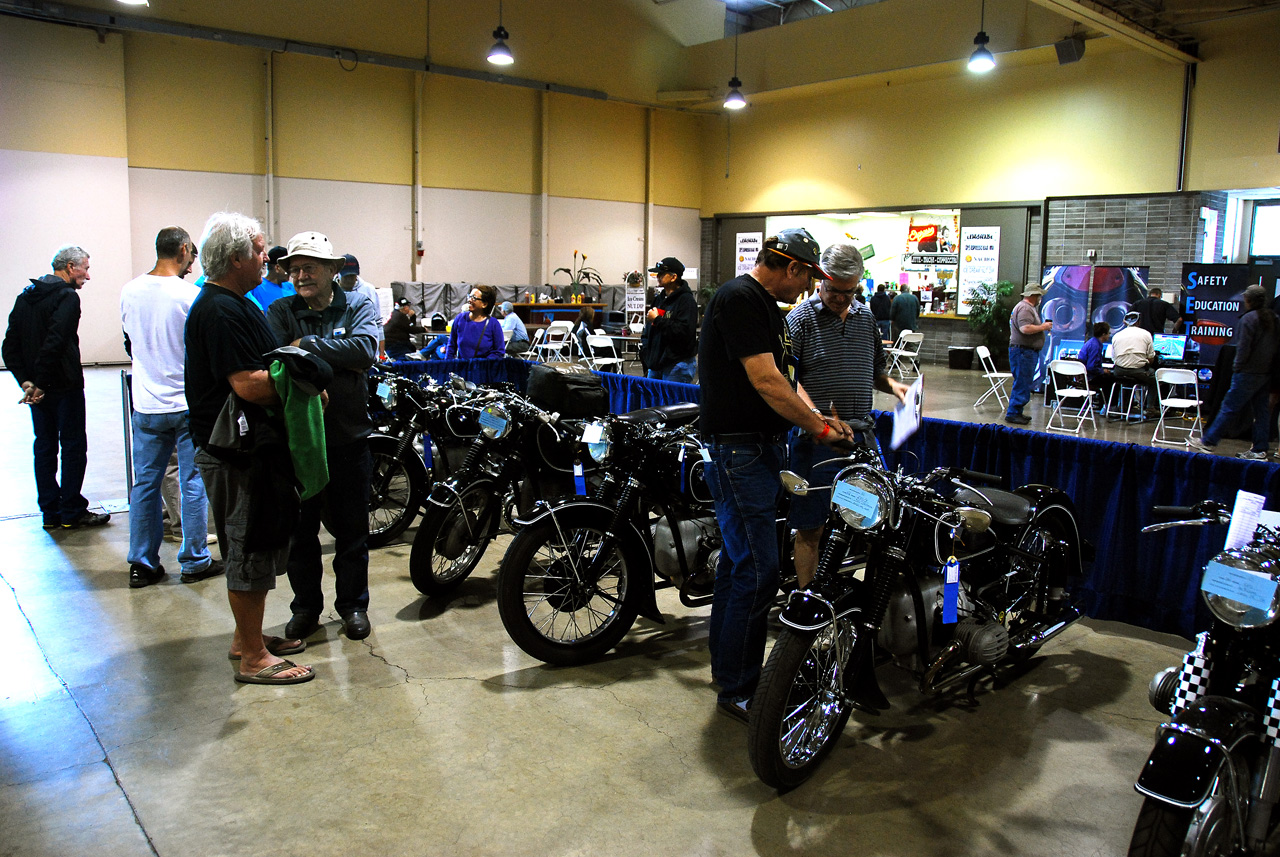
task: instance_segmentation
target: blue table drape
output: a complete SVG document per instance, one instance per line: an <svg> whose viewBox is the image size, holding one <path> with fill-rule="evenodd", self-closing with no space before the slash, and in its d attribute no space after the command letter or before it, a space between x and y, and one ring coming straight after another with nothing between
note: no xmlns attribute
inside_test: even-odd
<svg viewBox="0 0 1280 857"><path fill-rule="evenodd" d="M1183 449L1152 447L1029 431L999 424L977 424L925 418L919 431L897 452L887 452L888 465L914 471L952 464L1001 476L1010 488L1034 482L1058 487L1074 500L1082 534L1095 548L1096 554L1076 595L1086 615L1189 637L1208 626L1209 616L1198 591L1203 566L1223 547L1226 527L1182 528L1144 536L1138 531L1153 520L1149 511L1153 505L1190 505L1204 498L1232 504L1239 488L1266 496L1268 509L1280 509L1280 464L1187 453ZM398 361L389 368L416 379L426 375L442 382L451 371L477 383L509 382L525 390L532 363L509 358L499 360ZM699 385L660 381L611 373L598 373L608 393L611 412L622 413L644 407L698 400ZM886 452L892 427L892 415L877 411L876 432Z"/></svg>

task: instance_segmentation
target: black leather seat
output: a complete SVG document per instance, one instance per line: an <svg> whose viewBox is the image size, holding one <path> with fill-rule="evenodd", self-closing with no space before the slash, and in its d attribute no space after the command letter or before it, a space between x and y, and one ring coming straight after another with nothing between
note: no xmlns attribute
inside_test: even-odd
<svg viewBox="0 0 1280 857"><path fill-rule="evenodd" d="M1023 496L1002 490L983 488L980 492L966 488L961 488L953 495L953 499L959 503L981 509L991 514L994 521L999 524L1015 526L1026 524L1031 520L1033 509L1032 503Z"/></svg>
<svg viewBox="0 0 1280 857"><path fill-rule="evenodd" d="M678 403L674 404L640 409L620 415L619 419L624 422L636 424L647 424L664 423L671 427L688 425L696 421L699 415L699 405L695 403Z"/></svg>

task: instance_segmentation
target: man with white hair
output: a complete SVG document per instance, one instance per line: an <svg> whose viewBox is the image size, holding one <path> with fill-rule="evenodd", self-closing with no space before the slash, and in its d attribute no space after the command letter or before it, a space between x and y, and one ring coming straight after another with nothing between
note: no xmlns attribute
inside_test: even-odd
<svg viewBox="0 0 1280 857"><path fill-rule="evenodd" d="M90 512L81 491L87 464L87 444L84 382L78 337L81 308L77 292L89 279L89 254L76 245L60 247L52 261L53 273L31 281L15 301L0 354L24 392L19 403L31 406L34 437L33 453L38 502L46 530L100 526L109 522L110 515ZM57 478L61 453L61 484Z"/></svg>
<svg viewBox="0 0 1280 857"><path fill-rule="evenodd" d="M185 381L191 432L225 562L229 601L236 625L229 657L240 662L235 677L238 682L261 684L295 684L313 679L314 669L280 657L305 650L305 641L268 636L261 633L266 597L285 567L289 546L288 531L279 539L280 525L267 538L260 535L262 528L276 522L263 520L264 516L283 515L275 504L260 500L281 487L273 472L242 456L216 455L210 441L224 409L233 405L232 430L249 439L256 426L272 423L263 407L281 404L264 356L277 346L261 310L245 296L260 283L266 256L266 240L259 222L240 213L220 212L209 219L199 253L207 279L202 293L191 308L186 327Z"/></svg>

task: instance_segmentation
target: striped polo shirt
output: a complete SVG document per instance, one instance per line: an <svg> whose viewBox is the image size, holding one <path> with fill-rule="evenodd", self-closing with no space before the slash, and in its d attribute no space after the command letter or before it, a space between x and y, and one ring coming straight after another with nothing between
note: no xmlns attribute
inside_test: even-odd
<svg viewBox="0 0 1280 857"><path fill-rule="evenodd" d="M816 293L793 308L786 319L798 368L798 380L818 408L829 417L835 412L842 419L864 419L869 416L873 403L873 383L875 378L886 373L886 357L874 315L866 305L852 302L848 313L843 321L822 304Z"/></svg>

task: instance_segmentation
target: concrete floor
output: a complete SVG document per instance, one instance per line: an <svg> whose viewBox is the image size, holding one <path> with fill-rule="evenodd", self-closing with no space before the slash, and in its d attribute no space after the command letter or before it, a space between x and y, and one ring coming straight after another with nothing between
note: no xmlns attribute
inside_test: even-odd
<svg viewBox="0 0 1280 857"><path fill-rule="evenodd" d="M0 855L476 854L905 855L1123 855L1140 802L1131 788L1160 720L1145 700L1150 675L1179 661L1186 641L1112 623L1083 621L1045 647L1034 666L976 701L921 698L903 674L881 672L894 708L875 719L857 714L816 778L781 797L755 780L747 758L744 726L715 713L706 646L708 608L688 611L668 592L658 596L667 624L641 621L616 653L592 667L550 669L510 644L495 613L493 571L504 543L494 544L478 572L445 603L426 602L407 579L408 541L374 552L371 562L373 636L357 643L342 637L334 614L298 661L316 666L316 681L275 689L235 684L227 655L232 623L220 580L181 586L174 576L146 590L127 589L127 515L98 530L45 533L35 508L26 411L0 407L0 425L11 440L1 457L0 534L11 560L0 564L0 636L11 656L0 661ZM118 368L89 371L90 463L85 496L111 509L124 495ZM973 419L978 375L927 366L927 415ZM280 634L289 612L285 581L267 602L268 629ZM1102 426L1098 437L1148 439L1153 426ZM175 569L174 545L164 545L164 561ZM1244 449L1244 442L1224 442L1224 454Z"/></svg>

